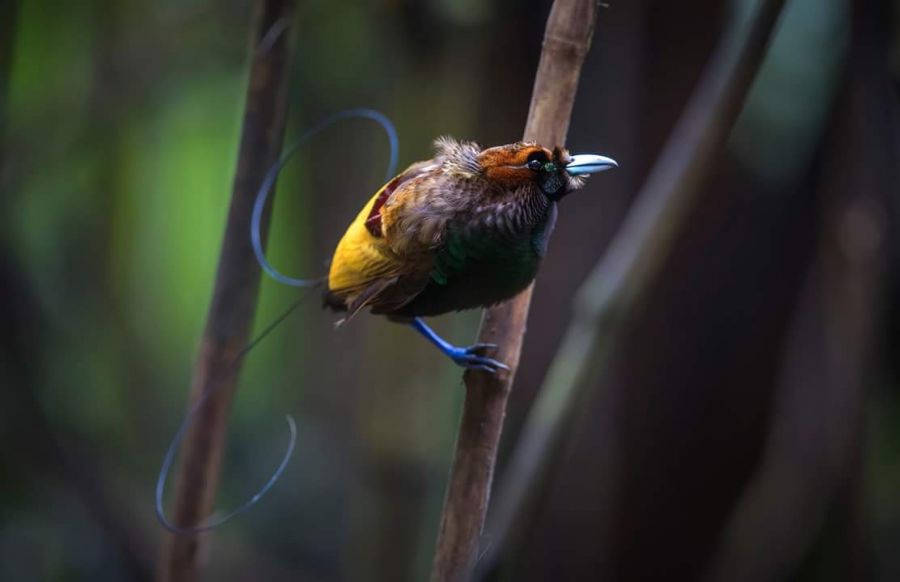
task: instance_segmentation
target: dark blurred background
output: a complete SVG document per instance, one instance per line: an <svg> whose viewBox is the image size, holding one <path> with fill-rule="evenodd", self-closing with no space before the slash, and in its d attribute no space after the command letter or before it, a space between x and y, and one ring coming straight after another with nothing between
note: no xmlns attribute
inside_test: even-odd
<svg viewBox="0 0 900 582"><path fill-rule="evenodd" d="M762 70L664 266L581 405L522 530L503 551L497 580L900 580L900 240L897 236L900 148L900 1L788 0ZM182 418L195 350L208 305L234 169L247 70L251 2L1 0L0 13L0 580L151 580L162 533L153 512L153 490L162 455ZM407 581L427 578L463 394L459 371L408 329L368 316L337 332L315 296L249 356L235 403L218 507L234 507L255 490L276 465L287 437L280 417L290 411L299 421L298 449L283 479L255 509L214 532L206 559L208 580ZM521 137L550 1L511 0L299 1L292 50L289 141L321 117L346 107L369 106L388 114L399 127L401 165L430 156L430 140L443 133L495 146ZM566 200L536 292L498 469L500 474L572 314L572 297L620 224L717 45L751 11L755 0L611 0L600 12L593 47L585 65L567 144L572 150L613 155L621 165ZM319 276L342 230L379 185L388 159L386 140L372 123L356 120L337 125L308 144L283 173L273 219L270 259L288 274ZM274 319L299 293L264 281L256 329ZM436 326L457 344L474 338L479 313L441 317Z"/></svg>

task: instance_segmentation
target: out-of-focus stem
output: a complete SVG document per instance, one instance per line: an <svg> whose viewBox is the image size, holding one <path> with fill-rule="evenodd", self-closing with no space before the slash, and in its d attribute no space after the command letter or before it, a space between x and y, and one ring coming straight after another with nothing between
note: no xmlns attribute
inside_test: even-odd
<svg viewBox="0 0 900 582"><path fill-rule="evenodd" d="M181 449L182 458L178 471L173 520L176 525L187 528L200 525L212 509L219 478L228 416L240 368L235 359L247 342L254 316L260 281L260 271L250 243L249 228L254 199L267 171L278 159L284 132L287 104L288 31L292 22L294 0L258 0L250 55L251 61L240 148L227 223L222 245L212 299L194 373L188 411L202 395L210 395L195 414ZM199 579L202 535L166 533L157 568L157 581L187 581ZM262 219L263 233L268 231L270 206Z"/></svg>
<svg viewBox="0 0 900 582"><path fill-rule="evenodd" d="M493 542L479 565L480 575L489 572L508 545L509 539L545 477L544 470L565 434L565 428L583 395L589 377L603 367L631 308L639 302L654 280L693 204L702 181L707 177L724 145L755 77L784 4L784 0L759 0L754 15L743 28L725 35L617 235L578 293L573 318L524 427L498 491L498 501L486 528Z"/></svg>

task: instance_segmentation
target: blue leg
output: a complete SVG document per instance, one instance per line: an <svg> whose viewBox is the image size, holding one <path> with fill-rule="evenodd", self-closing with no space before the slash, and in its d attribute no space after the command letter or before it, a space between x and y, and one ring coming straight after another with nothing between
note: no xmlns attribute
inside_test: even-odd
<svg viewBox="0 0 900 582"><path fill-rule="evenodd" d="M466 347L456 347L444 340L421 319L416 317L410 325L415 329L457 364L465 368L481 370L494 373L499 369L510 369L505 364L491 358L477 354L479 351L496 348L495 344L477 344Z"/></svg>

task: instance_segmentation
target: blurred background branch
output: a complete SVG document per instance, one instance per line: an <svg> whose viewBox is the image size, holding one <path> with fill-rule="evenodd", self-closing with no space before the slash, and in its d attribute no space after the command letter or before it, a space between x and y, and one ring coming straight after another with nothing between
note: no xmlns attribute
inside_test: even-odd
<svg viewBox="0 0 900 582"><path fill-rule="evenodd" d="M266 174L278 159L286 124L289 33L293 17L293 0L259 0L256 4L256 15L250 48L250 68L242 134L227 225L224 235L213 294L194 374L188 408L192 418L182 446L172 522L179 527L199 527L212 510L220 475L229 413L241 366L239 355L248 341L255 312L261 273L249 241L250 218L256 194ZM161 581L188 581L198 579L201 563L201 538L210 534L166 534L156 577ZM262 240L267 239L271 202L261 220Z"/></svg>
<svg viewBox="0 0 900 582"><path fill-rule="evenodd" d="M654 282L674 238L681 229L703 181L713 168L755 77L784 4L784 0L763 0L758 3L754 16L742 30L725 36L659 158L616 237L577 295L572 321L526 423L499 488L498 501L488 526L491 543L482 565L486 573L494 565L515 531L524 526L523 519L529 503L540 489L579 402L588 386L586 378L606 366L607 356L630 312Z"/></svg>
<svg viewBox="0 0 900 582"><path fill-rule="evenodd" d="M896 127L896 107L892 107L885 65L888 53L883 10L872 0L854 0L852 14L852 43L837 106L827 132L817 179L823 205L814 260L808 269L786 345L772 423L759 469L734 508L706 577L710 580L771 580L795 577L803 571L804 558L819 538L843 548L839 553L823 557L824 565L807 564L811 579L818 578L826 568L836 579L853 580L872 577L864 558L863 521L861 504L866 384L872 380L871 367L883 333L878 315L883 309L891 199L900 181L895 164L890 163L900 149L898 133L878 131L884 127Z"/></svg>

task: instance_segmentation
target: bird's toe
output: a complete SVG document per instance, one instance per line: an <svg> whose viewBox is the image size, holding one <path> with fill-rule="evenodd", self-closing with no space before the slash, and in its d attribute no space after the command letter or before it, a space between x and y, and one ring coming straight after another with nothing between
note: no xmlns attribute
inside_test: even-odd
<svg viewBox="0 0 900 582"><path fill-rule="evenodd" d="M478 343L464 348L467 354L473 354L477 355L488 351L492 351L497 349L498 345L493 343Z"/></svg>
<svg viewBox="0 0 900 582"><path fill-rule="evenodd" d="M453 359L457 364L465 368L479 370L494 373L501 369L506 370L510 370L507 365L495 359L469 352L477 346L472 346L466 349L466 353L461 354Z"/></svg>

